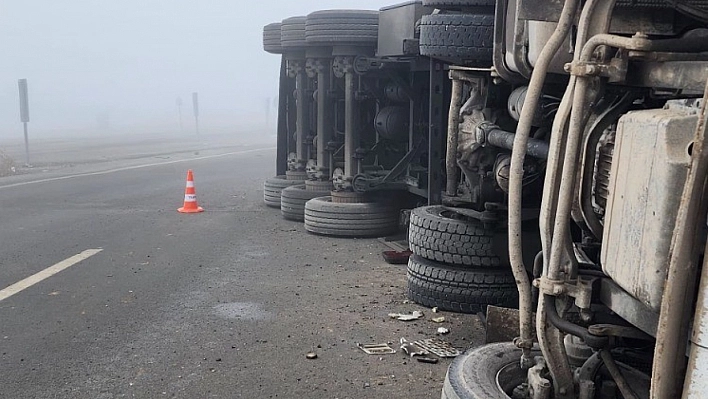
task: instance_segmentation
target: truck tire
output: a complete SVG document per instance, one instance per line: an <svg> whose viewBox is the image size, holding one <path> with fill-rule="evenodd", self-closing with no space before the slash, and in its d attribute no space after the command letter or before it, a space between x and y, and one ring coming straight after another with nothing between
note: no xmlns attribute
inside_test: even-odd
<svg viewBox="0 0 708 399"><path fill-rule="evenodd" d="M521 352L513 343L494 343L471 349L462 355L455 358L449 367L444 382L441 399L507 399L511 397L511 393L515 387L526 381L526 373L519 367L511 366L520 364ZM532 350L532 356L541 356L541 350Z"/></svg>
<svg viewBox="0 0 708 399"><path fill-rule="evenodd" d="M455 64L470 65L491 65L493 48L493 31L494 19L493 15L442 14L424 15L421 20L420 41L420 54L426 56Z"/></svg>
<svg viewBox="0 0 708 399"><path fill-rule="evenodd" d="M307 43L305 39L305 31L306 17L302 16L298 16L296 17L292 17L285 19L281 22L281 45L285 48L295 48L306 47Z"/></svg>
<svg viewBox="0 0 708 399"><path fill-rule="evenodd" d="M282 54L283 49L281 43L281 23L270 23L272 24L265 25L263 29L263 47L265 51L270 53L277 54Z"/></svg>
<svg viewBox="0 0 708 399"><path fill-rule="evenodd" d="M301 182L297 184L300 184L308 178L307 173L304 171L297 170L291 171L293 170L287 170L285 175L287 180L292 180L299 181Z"/></svg>
<svg viewBox="0 0 708 399"><path fill-rule="evenodd" d="M281 193L284 188L294 185L304 184L304 180L287 180L285 175L280 175L267 179L264 183L264 201L267 206L280 209L281 205Z"/></svg>
<svg viewBox="0 0 708 399"><path fill-rule="evenodd" d="M379 12L374 10L323 10L310 13L307 17L307 24L347 24L378 25L379 17Z"/></svg>
<svg viewBox="0 0 708 399"><path fill-rule="evenodd" d="M443 10L457 10L466 7L479 7L483 6L488 7L494 7L496 3L496 0L423 0L422 2L423 6L432 7Z"/></svg>
<svg viewBox="0 0 708 399"><path fill-rule="evenodd" d="M455 358L448 369L442 391L441 399L509 399L514 388L527 381L527 373L520 368L521 350L509 341L502 343L494 343L471 349L462 355ZM625 364L618 362L617 364L631 388L638 397L644 398L649 396L650 376ZM579 372L589 372L588 378L592 378L597 375L604 366L598 353L594 353ZM534 349L530 352L532 357L542 356L541 350ZM593 364L591 368L586 369L587 363Z"/></svg>
<svg viewBox="0 0 708 399"><path fill-rule="evenodd" d="M304 219L306 231L316 234L340 237L375 237L388 235L394 233L398 228L398 219L399 211L397 207L378 202L356 203L334 203L330 195L309 200L305 205L305 212Z"/></svg>
<svg viewBox="0 0 708 399"><path fill-rule="evenodd" d="M378 11L356 10L325 10L314 12L308 15L306 26L306 39L309 44L329 45L340 44L375 45L378 40Z"/></svg>
<svg viewBox="0 0 708 399"><path fill-rule="evenodd" d="M317 180L307 180L305 184L307 190L320 191L324 191L331 192L333 189L333 184L330 180L325 181ZM325 194L328 195L330 194Z"/></svg>
<svg viewBox="0 0 708 399"><path fill-rule="evenodd" d="M413 209L410 216L409 235L409 243L411 251L416 255L435 261L453 265L480 267L496 267L509 264L505 242L495 246L494 233L484 228L482 223L461 218L454 218L457 214L443 206L435 205Z"/></svg>
<svg viewBox="0 0 708 399"><path fill-rule="evenodd" d="M304 184L286 187L281 193L280 208L284 219L295 221L304 221L305 203L311 199L324 196L329 195L330 190L320 191L308 190Z"/></svg>
<svg viewBox="0 0 708 399"><path fill-rule="evenodd" d="M487 305L492 305L506 307L518 307L518 294L514 277L510 269L504 268L462 268L445 265L428 260L413 254L409 259L407 274L407 293L410 300L427 307L437 307L443 310L465 313L472 313L485 312Z"/></svg>

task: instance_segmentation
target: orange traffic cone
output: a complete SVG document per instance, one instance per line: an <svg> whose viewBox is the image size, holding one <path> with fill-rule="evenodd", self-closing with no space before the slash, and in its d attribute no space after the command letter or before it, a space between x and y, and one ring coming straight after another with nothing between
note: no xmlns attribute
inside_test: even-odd
<svg viewBox="0 0 708 399"><path fill-rule="evenodd" d="M196 213L205 211L203 208L198 206L192 170L191 169L187 171L187 177L184 202L184 206L177 210L182 213Z"/></svg>

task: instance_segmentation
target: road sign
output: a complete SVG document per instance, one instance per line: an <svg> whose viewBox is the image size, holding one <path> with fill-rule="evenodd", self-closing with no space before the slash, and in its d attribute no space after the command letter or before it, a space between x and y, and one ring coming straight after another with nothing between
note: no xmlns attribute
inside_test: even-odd
<svg viewBox="0 0 708 399"><path fill-rule="evenodd" d="M19 79L18 82L19 90L20 108L20 112L21 122L28 123L30 119L29 116L29 111L28 92L27 79Z"/></svg>

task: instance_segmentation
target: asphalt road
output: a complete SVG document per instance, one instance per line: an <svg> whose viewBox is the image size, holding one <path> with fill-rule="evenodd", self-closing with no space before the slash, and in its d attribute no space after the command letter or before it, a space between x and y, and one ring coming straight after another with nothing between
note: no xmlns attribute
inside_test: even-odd
<svg viewBox="0 0 708 399"><path fill-rule="evenodd" d="M102 250L4 299L0 296L0 398L211 398L438 398L449 359L431 365L409 360L402 353L370 357L357 349L356 343L396 342L402 337L412 340L434 336L439 325L428 320L433 314L425 308L426 318L409 324L387 318L388 313L423 309L405 300L405 266L388 265L381 260L382 243L375 239L347 240L308 235L300 224L282 220L278 211L262 205L262 182L273 174L275 152L272 144L230 143L191 150L173 147L148 156L139 143L125 145L110 162L86 162L0 179L0 290L93 248ZM475 315L443 314L452 333L445 338L462 349L481 342L481 325ZM198 201L208 211L188 216L176 212L182 201L187 168L194 170ZM312 361L304 356L311 350L319 356Z"/></svg>

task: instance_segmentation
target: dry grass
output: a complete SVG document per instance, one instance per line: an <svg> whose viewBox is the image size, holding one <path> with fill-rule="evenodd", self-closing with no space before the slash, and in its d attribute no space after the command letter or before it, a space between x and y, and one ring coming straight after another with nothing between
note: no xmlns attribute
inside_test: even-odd
<svg viewBox="0 0 708 399"><path fill-rule="evenodd" d="M0 149L0 177L7 176L15 174L15 167L16 165L14 159L5 153Z"/></svg>

